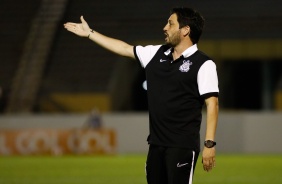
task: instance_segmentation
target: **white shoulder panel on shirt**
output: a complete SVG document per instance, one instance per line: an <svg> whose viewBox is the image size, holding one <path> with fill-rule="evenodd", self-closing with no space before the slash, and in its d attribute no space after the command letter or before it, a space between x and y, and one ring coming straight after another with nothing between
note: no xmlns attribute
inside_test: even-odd
<svg viewBox="0 0 282 184"><path fill-rule="evenodd" d="M146 46L136 46L136 52L137 56L141 63L144 68L146 67L146 66L151 60L155 55L158 50L162 45L150 45Z"/></svg>
<svg viewBox="0 0 282 184"><path fill-rule="evenodd" d="M214 92L219 92L218 83L218 78L215 64L212 60L208 60L202 65L198 72L197 80L198 84L199 91L200 95L201 95Z"/></svg>

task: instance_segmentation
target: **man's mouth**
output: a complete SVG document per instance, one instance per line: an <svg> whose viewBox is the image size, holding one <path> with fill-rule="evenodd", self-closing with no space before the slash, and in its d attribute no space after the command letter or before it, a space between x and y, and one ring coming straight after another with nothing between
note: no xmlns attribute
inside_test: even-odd
<svg viewBox="0 0 282 184"><path fill-rule="evenodd" d="M164 33L165 37L165 40L169 39L168 38L168 34L166 33Z"/></svg>

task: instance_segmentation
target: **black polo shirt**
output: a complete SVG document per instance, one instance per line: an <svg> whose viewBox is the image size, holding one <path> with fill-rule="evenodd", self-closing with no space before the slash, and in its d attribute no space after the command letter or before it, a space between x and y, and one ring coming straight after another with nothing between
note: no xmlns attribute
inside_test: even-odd
<svg viewBox="0 0 282 184"><path fill-rule="evenodd" d="M199 71L203 64L208 61L213 63L209 57L197 49L196 45L189 48L183 53L181 57L174 61L172 57L172 49L166 45L160 45L158 46L149 46L145 47L139 46L134 47L135 58L142 64L145 69L147 82L148 103L150 127L150 134L148 137L148 143L163 146L185 148L192 149L196 151L200 151L200 135L199 135L202 118L202 113L201 113L205 98L212 96L218 96L217 76L216 71L211 72L206 66L201 73L199 78ZM198 80L210 80L202 78L211 78L211 86L209 84L205 88L205 83L210 83L206 81L202 83ZM199 87L198 83L203 84Z"/></svg>

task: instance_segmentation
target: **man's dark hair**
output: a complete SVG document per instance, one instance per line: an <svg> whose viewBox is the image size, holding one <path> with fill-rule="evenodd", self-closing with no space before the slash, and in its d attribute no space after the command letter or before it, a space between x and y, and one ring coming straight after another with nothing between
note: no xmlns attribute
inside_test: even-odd
<svg viewBox="0 0 282 184"><path fill-rule="evenodd" d="M170 13L171 13L171 15L175 13L177 15L177 19L179 24L179 28L184 28L182 27L189 26L190 28L190 32L189 36L193 44L198 43L204 27L204 23L205 21L202 15L197 11L193 9L189 8L185 8L179 7L181 8L173 8Z"/></svg>

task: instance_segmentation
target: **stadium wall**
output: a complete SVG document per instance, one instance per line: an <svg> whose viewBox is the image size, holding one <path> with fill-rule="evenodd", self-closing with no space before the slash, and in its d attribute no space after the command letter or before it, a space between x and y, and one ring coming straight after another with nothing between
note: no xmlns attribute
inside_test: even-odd
<svg viewBox="0 0 282 184"><path fill-rule="evenodd" d="M220 112L216 141L218 142L217 149L217 153L282 153L282 147L280 145L279 141L281 137L282 123L282 112L247 112ZM146 141L148 133L148 118L147 113L104 113L101 117L103 127L113 129L116 131L117 141L117 147L116 152L119 154L142 153L146 153L148 148ZM90 114L57 114L55 115L8 115L0 117L0 130L43 129L58 129L81 128L85 126ZM205 114L204 112L201 134L202 138L203 138L205 130Z"/></svg>

